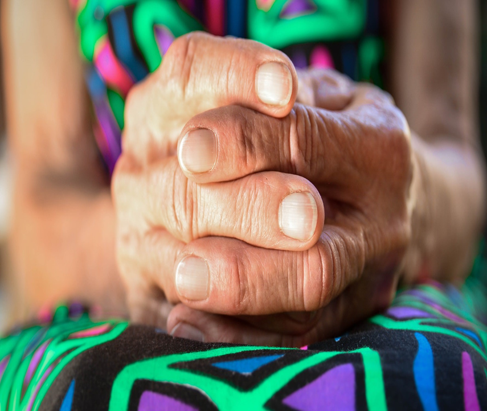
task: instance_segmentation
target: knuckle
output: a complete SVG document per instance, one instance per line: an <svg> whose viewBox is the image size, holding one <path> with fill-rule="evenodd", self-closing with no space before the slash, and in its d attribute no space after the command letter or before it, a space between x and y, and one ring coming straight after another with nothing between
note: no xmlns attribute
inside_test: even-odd
<svg viewBox="0 0 487 411"><path fill-rule="evenodd" d="M197 237L195 220L196 212L195 208L198 186L188 180L179 167L174 166L170 173L171 177L171 189L167 191L168 198L164 199L160 202L158 201L150 207L154 210L161 210L167 214L164 219L167 223L167 229L177 238L186 243L188 243ZM159 181L155 184L167 184L167 181ZM165 208L160 206L161 203L166 204Z"/></svg>
<svg viewBox="0 0 487 411"><path fill-rule="evenodd" d="M229 117L235 119L235 123L237 130L236 137L237 135L237 144L238 156L241 160L241 164L246 172L249 172L255 170L257 161L257 154L260 148L256 146L257 141L250 137L255 135L255 133L259 131L256 129L255 116L247 116L238 106L232 106L231 110L229 113Z"/></svg>
<svg viewBox="0 0 487 411"><path fill-rule="evenodd" d="M142 85L140 83L131 88L126 98L125 105L125 114L127 121L127 125L131 124L134 114L138 112L138 108L140 107L141 93Z"/></svg>
<svg viewBox="0 0 487 411"><path fill-rule="evenodd" d="M128 159L126 155L122 154L116 163L111 183L111 188L112 196L116 199L121 195L127 190L128 180L131 168L130 160Z"/></svg>
<svg viewBox="0 0 487 411"><path fill-rule="evenodd" d="M304 295L305 307L306 311L312 311L323 307L330 303L330 301L342 292L349 284L357 279L363 271L365 266L365 251L363 245L364 241L358 235L356 239L348 238L339 232L334 233L332 229L329 233L324 233L317 246L308 251L306 264L304 284L305 284Z"/></svg>
<svg viewBox="0 0 487 411"><path fill-rule="evenodd" d="M201 32L192 32L175 39L166 53L162 64L159 73L162 73L162 77L165 82L171 81L178 85L177 89L172 90L173 92L180 91L185 95L186 86L189 84L195 58L199 43L209 36Z"/></svg>
<svg viewBox="0 0 487 411"><path fill-rule="evenodd" d="M269 182L259 176L255 176L246 180L240 186L236 194L235 199L232 203L235 208L232 214L235 216L235 228L238 228L242 238L258 238L262 239L266 231L266 221L262 221L261 216L256 215L256 211L268 209L266 202L261 194L269 190Z"/></svg>
<svg viewBox="0 0 487 411"><path fill-rule="evenodd" d="M288 133L289 137L288 146L283 149L289 153L290 165L290 172L299 175L308 175L313 172L313 167L321 168L323 159L325 158L324 146L321 139L314 137L328 135L327 126L324 121L319 121L314 112L305 106L300 104L296 104L288 117L289 121L288 125L289 129Z"/></svg>
<svg viewBox="0 0 487 411"><path fill-rule="evenodd" d="M232 283L233 296L230 301L230 306L226 307L229 315L242 315L248 313L249 309L250 299L251 294L250 289L251 285L247 274L247 270L249 266L245 256L236 254L231 256L226 256L226 271L232 275L230 276Z"/></svg>
<svg viewBox="0 0 487 411"><path fill-rule="evenodd" d="M336 287L336 280L334 276L335 270L335 262L331 251L331 247L326 248L316 247L304 253L305 259L303 264L304 268L304 281L303 294L304 310L309 311L313 311L322 307L328 303L333 292L332 290Z"/></svg>
<svg viewBox="0 0 487 411"><path fill-rule="evenodd" d="M116 242L116 257L119 268L123 277L129 277L129 273L139 271L140 259L139 254L141 238L138 232L133 230L119 229L117 233Z"/></svg>
<svg viewBox="0 0 487 411"><path fill-rule="evenodd" d="M403 114L396 108L394 108L394 117L391 122L388 132L388 136L389 150L387 150L388 162L392 172L390 175L396 177L395 180L399 183L399 187L402 189L406 183L410 180L412 167L412 154L410 130Z"/></svg>

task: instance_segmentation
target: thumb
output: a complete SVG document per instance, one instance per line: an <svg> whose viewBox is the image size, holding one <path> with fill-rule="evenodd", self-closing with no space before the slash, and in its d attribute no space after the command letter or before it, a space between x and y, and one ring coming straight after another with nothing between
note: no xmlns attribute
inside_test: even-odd
<svg viewBox="0 0 487 411"><path fill-rule="evenodd" d="M298 86L296 71L290 59L281 52L257 42L242 39L217 37L201 32L194 32L177 39L171 46L165 56L157 75L161 81L175 91L183 94L184 98L194 108L195 101L201 106L199 111L234 104L245 106L274 117L285 117L294 105Z"/></svg>
<svg viewBox="0 0 487 411"><path fill-rule="evenodd" d="M125 127L123 149L143 163L175 153L177 141L184 124L196 115L212 109L229 105L240 105L273 117L282 118L289 114L295 102L298 86L297 74L292 62L281 52L254 41L231 38L222 38L199 32L193 32L175 40L165 55L163 62L156 72L131 90L128 97L125 110Z"/></svg>

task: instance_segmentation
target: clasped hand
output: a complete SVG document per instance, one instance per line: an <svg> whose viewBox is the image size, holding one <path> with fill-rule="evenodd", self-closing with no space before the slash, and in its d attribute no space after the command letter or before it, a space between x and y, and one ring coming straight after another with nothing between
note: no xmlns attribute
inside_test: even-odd
<svg viewBox="0 0 487 411"><path fill-rule="evenodd" d="M131 91L127 102L123 149L113 177L112 190L118 220L117 261L127 292L132 320L166 328L175 335L206 341L219 341L263 345L301 346L332 336L390 304L401 275L401 267L411 239L411 215L415 205L410 186L415 174L407 123L388 95L373 86L357 84L330 70L310 70L297 73L289 59L280 52L248 40L216 38L199 32L175 40L159 69Z"/></svg>

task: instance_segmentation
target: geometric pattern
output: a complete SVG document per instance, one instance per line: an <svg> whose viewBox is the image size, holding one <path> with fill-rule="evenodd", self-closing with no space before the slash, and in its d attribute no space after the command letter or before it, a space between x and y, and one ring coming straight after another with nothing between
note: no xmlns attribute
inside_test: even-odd
<svg viewBox="0 0 487 411"><path fill-rule="evenodd" d="M349 363L333 368L320 376L309 384L294 392L283 400L284 404L292 408L302 411L334 410L353 411L355 408L355 374L353 365Z"/></svg>
<svg viewBox="0 0 487 411"><path fill-rule="evenodd" d="M227 409L237 410L396 409L487 409L487 263L479 256L471 275L462 289L430 282L400 291L389 310L355 326L339 338L326 340L302 349L206 344L173 338L153 328L131 324L123 320L93 321L88 310L79 310L79 304L60 306L49 316L29 327L15 330L0 339L0 410L142 410L157 409L204 410ZM125 97L131 87L158 67L172 39L205 26L205 3L211 13L212 1L181 1L186 8L171 0L73 0L82 54L91 65L87 78L98 123L95 135L109 170L113 170L120 151ZM377 42L359 42L365 26L373 27L373 20L364 15L366 0L259 0L248 2L247 36L282 49L292 58L300 58L305 66L314 61L333 66L353 76L362 69L368 79L376 76L380 49ZM229 15L240 1L226 2Z"/></svg>
<svg viewBox="0 0 487 411"><path fill-rule="evenodd" d="M333 409L347 410L364 409L423 409L430 410L453 409L481 410L487 407L487 327L478 319L486 312L485 285L474 272L458 295L453 300L449 287L432 282L401 291L396 297L390 309L353 328L339 338L326 340L303 349L296 349L208 344L173 338L150 327L131 325L124 321L91 321L88 311L73 316L71 307L59 306L49 322L19 330L0 340L0 405L1 409L52 410L131 410L176 409L185 411L227 409L310 410ZM480 268L487 273L487 263Z"/></svg>
<svg viewBox="0 0 487 411"><path fill-rule="evenodd" d="M240 360L230 361L225 361L211 364L212 366L223 369L239 373L245 375L250 375L256 370L273 361L283 357L282 353L281 355L275 355L246 358Z"/></svg>

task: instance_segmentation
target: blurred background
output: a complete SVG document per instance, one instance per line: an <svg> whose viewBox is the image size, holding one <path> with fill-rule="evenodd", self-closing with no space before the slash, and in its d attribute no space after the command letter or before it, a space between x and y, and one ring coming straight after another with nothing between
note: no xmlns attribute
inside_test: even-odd
<svg viewBox="0 0 487 411"><path fill-rule="evenodd" d="M5 297L2 293L3 291L2 282L6 276L5 274L9 266L8 262L6 244L6 239L8 230L10 211L11 213L11 204L12 174L11 165L8 159L8 153L6 144L5 125L5 115L3 93L3 83L1 41L0 44L0 331L5 320L6 314L4 309Z"/></svg>
<svg viewBox="0 0 487 411"><path fill-rule="evenodd" d="M9 267L6 239L8 232L10 216L12 211L11 207L12 189L12 162L9 156L5 132L5 111L3 95L2 55L0 41L0 333L6 316L5 309L5 301L8 296L2 293L2 282L6 277ZM479 36L480 36L479 51L480 80L479 85L479 117L482 142L484 153L487 153L487 0L479 0L479 15L481 20Z"/></svg>

